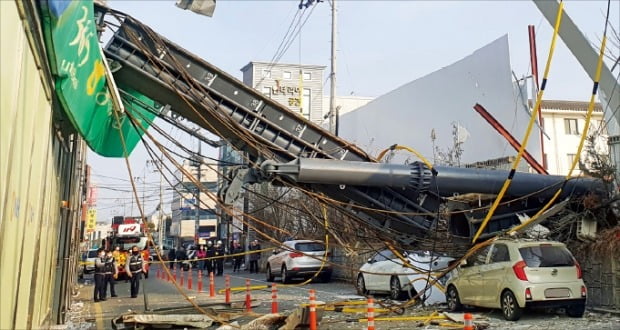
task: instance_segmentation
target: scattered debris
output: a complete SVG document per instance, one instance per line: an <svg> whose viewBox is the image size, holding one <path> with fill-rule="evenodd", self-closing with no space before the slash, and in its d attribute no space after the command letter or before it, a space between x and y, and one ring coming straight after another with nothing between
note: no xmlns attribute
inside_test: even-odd
<svg viewBox="0 0 620 330"><path fill-rule="evenodd" d="M266 330L275 329L279 328L284 325L287 318L287 316L280 314L267 314L262 316L255 319L247 324L241 326L240 330Z"/></svg>
<svg viewBox="0 0 620 330"><path fill-rule="evenodd" d="M143 326L148 325L156 327L168 326L186 326L198 328L205 328L211 326L215 321L211 318L202 314L171 314L167 315L149 314L125 314L113 320L112 323L114 329Z"/></svg>

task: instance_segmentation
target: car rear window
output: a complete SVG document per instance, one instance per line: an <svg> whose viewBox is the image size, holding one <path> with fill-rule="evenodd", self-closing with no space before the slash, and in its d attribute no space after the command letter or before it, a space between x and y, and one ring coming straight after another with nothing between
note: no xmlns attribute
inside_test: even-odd
<svg viewBox="0 0 620 330"><path fill-rule="evenodd" d="M532 246L519 248L520 253L525 262L528 267L551 267L574 266L574 259L568 250L564 246L550 245L541 245L537 246Z"/></svg>
<svg viewBox="0 0 620 330"><path fill-rule="evenodd" d="M96 258L97 256L97 250L90 250L88 253L88 258Z"/></svg>
<svg viewBox="0 0 620 330"><path fill-rule="evenodd" d="M325 249L324 244L320 243L312 242L308 242L304 243L296 243L295 245L295 249L299 251L305 252L309 252L324 251Z"/></svg>

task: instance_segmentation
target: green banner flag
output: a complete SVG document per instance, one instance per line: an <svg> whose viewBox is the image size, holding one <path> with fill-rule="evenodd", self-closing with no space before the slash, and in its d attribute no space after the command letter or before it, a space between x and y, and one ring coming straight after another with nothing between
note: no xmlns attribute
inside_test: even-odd
<svg viewBox="0 0 620 330"><path fill-rule="evenodd" d="M50 65L55 78L55 91L67 116L91 149L102 156L111 157L123 157L124 153L119 134L123 133L128 155L139 142L141 135L127 119L125 114L121 114L121 125L118 124L113 112L112 96L105 72L104 62L106 59L102 57L94 19L93 0L49 0L39 2L43 20L45 40ZM142 124L146 130L156 115L146 109L141 105L155 106L155 102L132 90L127 89L128 93L140 100L142 104L128 104L125 110L133 113L135 118L146 118Z"/></svg>

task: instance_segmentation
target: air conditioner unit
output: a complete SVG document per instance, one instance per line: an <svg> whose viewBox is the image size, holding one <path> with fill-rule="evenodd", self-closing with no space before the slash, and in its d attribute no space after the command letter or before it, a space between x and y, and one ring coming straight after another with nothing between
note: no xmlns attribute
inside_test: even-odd
<svg viewBox="0 0 620 330"><path fill-rule="evenodd" d="M581 217L577 223L577 238L582 241L588 241L596 239L597 227L597 221L594 219L586 217Z"/></svg>

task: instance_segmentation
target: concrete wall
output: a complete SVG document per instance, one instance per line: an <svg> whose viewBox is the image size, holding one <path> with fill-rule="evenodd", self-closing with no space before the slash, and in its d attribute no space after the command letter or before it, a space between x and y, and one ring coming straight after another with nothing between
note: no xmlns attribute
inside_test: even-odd
<svg viewBox="0 0 620 330"><path fill-rule="evenodd" d="M615 256L605 255L591 255L586 258L579 260L584 275L583 279L588 289L588 306L609 309L613 309L620 310L620 256L617 252Z"/></svg>
<svg viewBox="0 0 620 330"><path fill-rule="evenodd" d="M521 140L529 119L526 106L518 100L519 96L513 85L509 59L508 38L504 36L477 50L472 54L439 70L399 87L359 108L343 115L340 121L340 136L354 143L372 155L376 155L382 150L396 143L414 148L433 163L434 156L432 135L436 137L434 145L443 150L453 145L452 124L457 124L470 134L464 134L462 164L514 155L517 153L508 146L508 142L472 108L476 103L480 104L517 138ZM532 155L541 157L539 140L530 139L528 149ZM418 160L407 153L395 155L391 162L398 163L407 160Z"/></svg>

